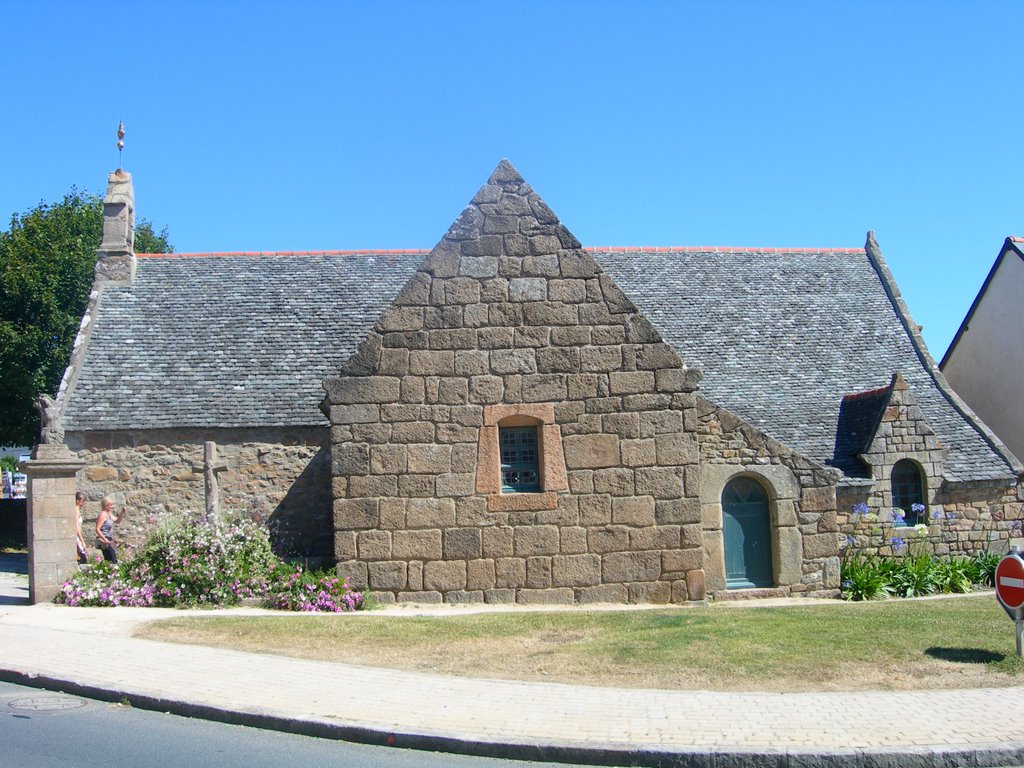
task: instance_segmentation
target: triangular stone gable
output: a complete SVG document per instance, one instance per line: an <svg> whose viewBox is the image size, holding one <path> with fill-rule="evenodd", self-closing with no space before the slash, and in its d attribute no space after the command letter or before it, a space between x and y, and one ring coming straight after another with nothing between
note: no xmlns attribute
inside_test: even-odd
<svg viewBox="0 0 1024 768"><path fill-rule="evenodd" d="M703 583L697 439L694 431L699 370L687 370L674 350L508 162L503 160L383 314L338 377L324 380L331 426L336 552L340 573L369 588L423 599L569 602L594 599L660 601L703 598ZM500 425L537 424L544 486L538 494L503 494L497 479L497 438Z"/></svg>
<svg viewBox="0 0 1024 768"><path fill-rule="evenodd" d="M611 323L624 327L629 344L658 344L657 349L647 349L648 369L685 367L675 350L664 343L658 331L587 252L507 159L502 161L393 301L341 372L346 375L369 375L382 359L382 334L399 332L410 349L429 349L429 343L424 337L429 331L450 328L524 327L537 324L569 325ZM587 303L582 316L566 307L567 301ZM687 374L692 382L699 382L700 372L693 369ZM599 369L599 363L591 359L590 368Z"/></svg>

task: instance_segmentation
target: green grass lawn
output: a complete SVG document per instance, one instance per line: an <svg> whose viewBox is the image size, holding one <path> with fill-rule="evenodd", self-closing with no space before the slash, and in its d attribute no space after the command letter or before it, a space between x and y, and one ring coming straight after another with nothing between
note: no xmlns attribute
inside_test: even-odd
<svg viewBox="0 0 1024 768"><path fill-rule="evenodd" d="M683 689L792 691L943 688L1024 685L1024 663L1015 654L1013 625L991 595L830 605L767 607L723 605L623 611L515 611L434 617L381 613L239 617L217 615L177 618L147 624L140 632L146 638L229 647L249 651L450 674L614 686Z"/></svg>

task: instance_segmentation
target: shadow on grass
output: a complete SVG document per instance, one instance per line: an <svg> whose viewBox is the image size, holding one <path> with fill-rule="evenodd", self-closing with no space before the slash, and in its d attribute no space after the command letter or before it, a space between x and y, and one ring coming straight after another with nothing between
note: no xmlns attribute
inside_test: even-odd
<svg viewBox="0 0 1024 768"><path fill-rule="evenodd" d="M974 648L950 648L932 647L925 650L927 655L937 659L951 662L969 664L989 664L1002 661L1006 658L1005 654Z"/></svg>

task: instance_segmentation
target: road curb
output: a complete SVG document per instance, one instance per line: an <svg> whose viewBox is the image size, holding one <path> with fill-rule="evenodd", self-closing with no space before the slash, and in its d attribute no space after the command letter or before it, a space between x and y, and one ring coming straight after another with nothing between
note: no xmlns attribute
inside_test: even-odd
<svg viewBox="0 0 1024 768"><path fill-rule="evenodd" d="M769 749L632 747L574 743L546 744L524 741L483 740L459 734L419 733L409 730L388 730L316 718L296 718L273 713L224 708L125 690L102 688L73 680L0 668L0 680L114 703L123 702L137 708L231 724L362 744L526 761L613 766L641 766L645 768L741 768L748 765L760 768L960 768L967 766L994 768L1024 764L1024 741L1016 744L978 745L966 748L932 747L900 747L888 749L776 750Z"/></svg>

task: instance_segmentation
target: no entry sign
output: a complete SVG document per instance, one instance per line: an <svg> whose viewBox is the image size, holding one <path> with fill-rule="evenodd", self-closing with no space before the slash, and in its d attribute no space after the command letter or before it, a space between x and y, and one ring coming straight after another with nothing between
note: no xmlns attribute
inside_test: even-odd
<svg viewBox="0 0 1024 768"><path fill-rule="evenodd" d="M995 584L997 597L1000 603L1017 619L1024 618L1022 611L1024 607L1024 560L1016 552L1007 555L998 563L995 574Z"/></svg>

